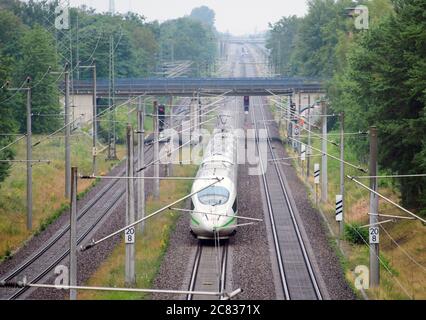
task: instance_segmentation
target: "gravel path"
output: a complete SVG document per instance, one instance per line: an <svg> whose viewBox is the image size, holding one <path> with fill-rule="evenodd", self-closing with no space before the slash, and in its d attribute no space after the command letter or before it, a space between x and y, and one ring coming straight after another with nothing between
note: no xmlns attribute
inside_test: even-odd
<svg viewBox="0 0 426 320"><path fill-rule="evenodd" d="M237 234L230 241L233 248L233 279L235 288L240 288L244 291L236 297L239 300L273 300L276 296L269 249L266 225L265 223L260 223L255 225L239 228ZM263 206L260 196L261 192L258 176L248 175L248 165L240 166L238 185L238 207L239 215L253 218L264 219ZM239 221L240 224L246 221Z"/></svg>
<svg viewBox="0 0 426 320"><path fill-rule="evenodd" d="M175 229L170 238L170 243L156 278L153 283L153 288L167 290L188 290L190 271L192 267L198 242L190 233L190 216L186 214L182 214L178 220ZM180 300L185 299L185 295L175 295L153 294L150 299L157 300ZM189 202L188 202L186 207L189 208Z"/></svg>

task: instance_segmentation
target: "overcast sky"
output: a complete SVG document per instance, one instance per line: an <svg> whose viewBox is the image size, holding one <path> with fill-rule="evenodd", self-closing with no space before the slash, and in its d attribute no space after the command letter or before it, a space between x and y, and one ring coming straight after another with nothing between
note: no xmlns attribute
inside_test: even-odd
<svg viewBox="0 0 426 320"><path fill-rule="evenodd" d="M216 26L219 31L224 32L228 31L235 35L247 34L266 30L268 27L268 22L276 22L283 16L293 15L302 16L307 12L306 0L115 0L116 11L123 12L133 11L145 15L149 21L156 20L162 21L190 14L191 10L195 7L206 5L216 12ZM107 11L109 7L109 0L71 0L72 6L77 6L83 4L95 8L101 12Z"/></svg>

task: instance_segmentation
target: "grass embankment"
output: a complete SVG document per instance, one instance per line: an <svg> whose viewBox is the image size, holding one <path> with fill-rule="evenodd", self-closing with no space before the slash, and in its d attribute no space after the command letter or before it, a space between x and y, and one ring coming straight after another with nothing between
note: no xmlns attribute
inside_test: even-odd
<svg viewBox="0 0 426 320"><path fill-rule="evenodd" d="M26 163L14 164L11 169L9 177L1 184L0 191L0 260L7 258L29 238L33 235L43 230L61 214L68 206L68 202L64 196L64 138L52 138L35 147L33 151L33 159L42 159L51 160L51 164L33 164L33 232L26 231ZM91 174L92 159L91 154L91 138L82 134L77 134L71 137L71 157L72 165L78 167L80 173ZM98 158L98 167L101 173L105 173L118 162L105 161L105 156L103 155ZM89 190L96 182L81 179L78 183L78 191L81 195ZM23 141L16 145L16 159L26 159L26 143ZM118 146L117 150L119 159L125 154L122 146ZM43 137L34 135L33 143Z"/></svg>
<svg viewBox="0 0 426 320"><path fill-rule="evenodd" d="M170 211L164 211L146 222L144 233L136 236L136 263L135 267L136 277L136 288L151 288L156 275L158 271L167 248L170 235L178 218L178 214ZM124 240L116 247L108 258L98 269L85 285L92 286L119 287L125 287L125 245ZM192 185L192 181L161 181L160 190L160 196L159 200L155 200L151 197L147 198L146 207L146 215L147 215L188 194ZM150 295L141 293L110 292L88 291L79 293L79 299L86 300L129 300L148 299ZM195 176L197 166L189 165L180 166L175 165L173 171L175 176ZM181 202L181 207L185 204Z"/></svg>
<svg viewBox="0 0 426 320"><path fill-rule="evenodd" d="M395 223L384 224L380 232L381 283L380 288L367 290L367 295L373 299L426 299L426 238L425 227L418 221L399 220ZM367 225L369 220L369 192L346 178L345 185L345 211L346 229L354 231L352 226ZM341 260L348 281L353 288L355 266L362 265L369 266L369 246L363 242L356 244L347 237L341 242L344 255ZM329 181L328 196L328 203L320 205L330 226L338 236L338 225L335 219L335 196L340 193L339 162L328 157L328 177ZM396 202L400 202L400 196L389 179L379 179L379 192ZM380 199L379 212L386 214L407 216L404 212ZM354 164L360 164L351 148L350 139L346 139L345 160ZM311 186L308 190L314 200L313 189L314 184L313 175L314 163L321 163L321 157L313 157L311 161L311 176L307 183ZM339 148L328 143L328 152L339 158ZM301 172L301 166L299 161L292 161L301 179L305 181L305 174ZM346 166L344 173L355 176L362 174L356 169ZM321 150L321 140L313 137L313 146ZM290 156L297 156L290 146L285 146ZM340 137L331 135L328 138L338 142ZM384 230L399 244L397 246ZM368 229L364 229L367 236L366 240L368 244ZM410 256L414 258L421 266L410 259ZM369 180L361 180L365 184L369 184ZM284 129L280 136L285 137ZM320 154L316 150L312 154ZM339 132L329 132L334 135ZM363 168L369 168L364 163Z"/></svg>

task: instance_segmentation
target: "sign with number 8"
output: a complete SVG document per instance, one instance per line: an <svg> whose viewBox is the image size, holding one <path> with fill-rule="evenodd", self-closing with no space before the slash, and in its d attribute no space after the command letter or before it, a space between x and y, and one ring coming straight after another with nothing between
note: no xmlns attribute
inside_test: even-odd
<svg viewBox="0 0 426 320"><path fill-rule="evenodd" d="M135 243L135 228L133 227L131 227L125 230L125 243L127 244L131 244Z"/></svg>
<svg viewBox="0 0 426 320"><path fill-rule="evenodd" d="M372 244L378 244L379 242L379 228L377 227L370 227L369 230L369 243Z"/></svg>

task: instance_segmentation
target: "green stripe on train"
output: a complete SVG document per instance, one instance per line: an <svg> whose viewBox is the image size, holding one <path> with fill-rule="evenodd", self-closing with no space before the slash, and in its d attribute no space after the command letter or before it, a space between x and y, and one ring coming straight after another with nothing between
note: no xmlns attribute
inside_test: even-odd
<svg viewBox="0 0 426 320"><path fill-rule="evenodd" d="M200 224L197 220L192 217L191 216L191 221L197 225L201 225Z"/></svg>

